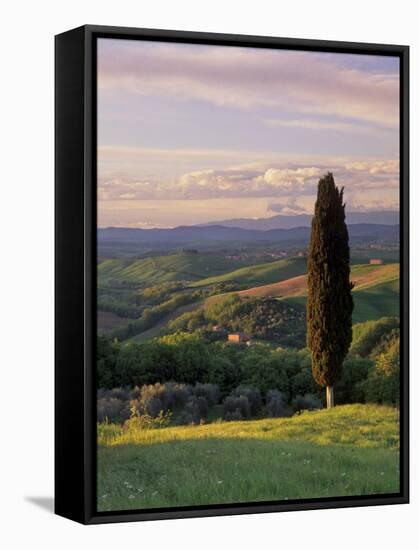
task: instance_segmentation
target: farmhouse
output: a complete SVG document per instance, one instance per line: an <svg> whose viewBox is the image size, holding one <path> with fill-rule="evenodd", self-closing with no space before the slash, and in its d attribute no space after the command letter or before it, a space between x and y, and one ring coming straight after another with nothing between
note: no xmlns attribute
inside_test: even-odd
<svg viewBox="0 0 419 550"><path fill-rule="evenodd" d="M250 342L250 338L247 334L239 332L235 332L237 333L232 333L228 334L228 342L233 343L235 344L246 343Z"/></svg>
<svg viewBox="0 0 419 550"><path fill-rule="evenodd" d="M383 260L378 258L372 258L374 259L370 259L370 265L381 265L383 264Z"/></svg>

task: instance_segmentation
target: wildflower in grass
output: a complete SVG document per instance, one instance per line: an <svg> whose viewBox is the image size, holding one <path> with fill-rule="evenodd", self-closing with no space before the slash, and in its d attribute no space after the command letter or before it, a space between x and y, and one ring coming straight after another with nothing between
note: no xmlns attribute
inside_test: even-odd
<svg viewBox="0 0 419 550"><path fill-rule="evenodd" d="M129 495L128 498L130 499L134 499L135 498L134 495Z"/></svg>
<svg viewBox="0 0 419 550"><path fill-rule="evenodd" d="M218 485L219 484L222 484L223 482L223 480L217 480Z"/></svg>

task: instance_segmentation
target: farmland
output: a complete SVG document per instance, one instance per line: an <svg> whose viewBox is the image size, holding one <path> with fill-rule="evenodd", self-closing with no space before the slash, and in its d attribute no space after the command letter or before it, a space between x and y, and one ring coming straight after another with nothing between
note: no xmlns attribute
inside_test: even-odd
<svg viewBox="0 0 419 550"><path fill-rule="evenodd" d="M126 330L127 336L137 341L156 336L175 319L183 314L217 302L227 294L235 293L242 298L274 298L287 301L289 305L301 311L305 309L306 279L306 257L295 257L262 263L257 263L260 258L249 255L236 259L222 254L182 252L137 260L105 260L98 266L98 281L105 305L114 315L99 313L99 329L112 334L112 328L124 330L131 324L130 331ZM354 283L354 323L389 315L398 315L399 303L399 263L373 265L367 264L352 264L351 279ZM137 294L153 286L171 289L163 295L166 300L177 293L180 302L180 292L190 297L175 307L165 309L155 317L155 322L148 320L146 324L137 321L145 309L160 306L148 299L141 300ZM236 270L235 266L249 264ZM194 303L185 308L186 301ZM137 303L138 307L134 309L132 303ZM120 316L121 309L125 316Z"/></svg>

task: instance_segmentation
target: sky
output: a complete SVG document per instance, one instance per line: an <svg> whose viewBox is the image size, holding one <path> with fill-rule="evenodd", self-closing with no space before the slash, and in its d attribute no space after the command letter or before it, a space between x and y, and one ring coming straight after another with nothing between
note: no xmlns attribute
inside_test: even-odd
<svg viewBox="0 0 419 550"><path fill-rule="evenodd" d="M257 218L313 212L317 182L324 173L332 170L337 185L345 187L344 195L348 211L394 210L399 208L399 61L397 57L360 55L110 39L98 39L98 226L103 227L170 227L236 218Z"/></svg>

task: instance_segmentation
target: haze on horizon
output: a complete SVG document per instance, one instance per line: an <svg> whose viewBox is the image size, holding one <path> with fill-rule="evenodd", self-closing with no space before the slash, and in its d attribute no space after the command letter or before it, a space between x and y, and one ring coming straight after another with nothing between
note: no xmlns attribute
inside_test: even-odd
<svg viewBox="0 0 419 550"><path fill-rule="evenodd" d="M332 171L339 186L345 185L345 200L350 211L399 210L399 60L395 57L340 54L107 39L99 39L98 45L98 227L171 227L239 218L266 218L276 214L312 214L318 178L328 171Z"/></svg>

